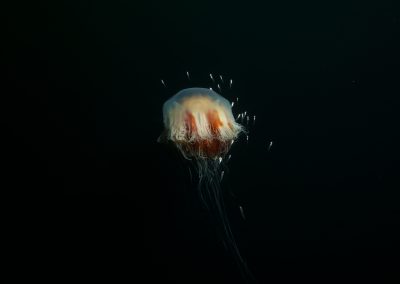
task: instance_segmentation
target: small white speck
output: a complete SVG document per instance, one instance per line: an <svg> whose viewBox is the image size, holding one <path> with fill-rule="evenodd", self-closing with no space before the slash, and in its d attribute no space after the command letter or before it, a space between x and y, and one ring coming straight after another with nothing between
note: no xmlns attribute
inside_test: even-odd
<svg viewBox="0 0 400 284"><path fill-rule="evenodd" d="M242 206L239 206L239 208L241 215L244 220L246 219L244 214L244 210L243 210Z"/></svg>
<svg viewBox="0 0 400 284"><path fill-rule="evenodd" d="M272 142L271 140L268 146L268 150L269 152L273 144L273 140Z"/></svg>

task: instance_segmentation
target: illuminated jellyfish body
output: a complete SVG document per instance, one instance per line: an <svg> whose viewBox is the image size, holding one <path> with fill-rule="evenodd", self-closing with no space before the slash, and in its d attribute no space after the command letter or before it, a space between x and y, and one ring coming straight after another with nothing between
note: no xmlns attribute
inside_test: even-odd
<svg viewBox="0 0 400 284"><path fill-rule="evenodd" d="M185 158L191 161L198 175L197 189L202 202L214 222L225 247L235 260L242 275L247 282L253 279L245 263L240 254L230 227L224 205L220 182L224 174L225 158L233 143L244 130L243 126L236 122L232 113L230 102L226 99L212 90L204 88L190 88L182 90L165 102L163 106L163 117L165 129L159 140L172 142L180 151Z"/></svg>
<svg viewBox="0 0 400 284"><path fill-rule="evenodd" d="M166 138L174 142L182 152L185 157L192 158L190 157L208 159L221 157L227 153L233 141L237 138L239 133L243 131L243 127L239 124L235 122L229 101L224 98L212 90L203 88L189 88L181 91L164 103L163 109L164 123L166 131Z"/></svg>

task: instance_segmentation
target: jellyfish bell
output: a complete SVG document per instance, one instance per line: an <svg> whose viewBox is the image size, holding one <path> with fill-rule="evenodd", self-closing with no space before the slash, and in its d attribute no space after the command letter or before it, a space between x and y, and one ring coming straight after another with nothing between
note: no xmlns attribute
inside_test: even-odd
<svg viewBox="0 0 400 284"><path fill-rule="evenodd" d="M240 124L236 123L231 108L231 103L226 99L214 91L206 88L188 88L180 91L164 103L163 108L163 117L165 130L160 140L165 140L172 141L186 158L196 158L211 159L225 156L229 150L232 143L244 129Z"/></svg>

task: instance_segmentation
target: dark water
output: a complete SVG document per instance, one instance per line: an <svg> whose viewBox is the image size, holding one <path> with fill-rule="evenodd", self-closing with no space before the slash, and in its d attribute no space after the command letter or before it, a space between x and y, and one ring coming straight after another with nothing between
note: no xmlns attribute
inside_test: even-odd
<svg viewBox="0 0 400 284"><path fill-rule="evenodd" d="M400 89L400 10L394 1L312 1L267 1L256 3L221 1L57 1L57 3L26 4L10 9L5 58L7 96L3 93L2 113L7 124L5 128L5 185L10 181L15 192L30 188L50 188L53 194L63 194L62 237L56 245L64 277L98 280L107 278L117 283L117 278L140 283L240 283L240 278L233 262L224 251L199 204L188 175L187 165L172 148L155 143L163 128L161 108L164 101L181 89L188 87L212 87L208 73L234 79L232 91L223 86L222 95L231 100L239 96L239 104L233 108L258 116L251 129L248 143L243 139L233 146L230 168L223 181L229 216L241 250L256 278L262 283L312 282L317 283L356 283L366 280L382 283L399 281L399 127L398 113ZM242 220L238 205L243 207L246 219ZM190 71L191 81L186 78L185 72ZM167 88L162 87L160 78L166 82Z"/></svg>

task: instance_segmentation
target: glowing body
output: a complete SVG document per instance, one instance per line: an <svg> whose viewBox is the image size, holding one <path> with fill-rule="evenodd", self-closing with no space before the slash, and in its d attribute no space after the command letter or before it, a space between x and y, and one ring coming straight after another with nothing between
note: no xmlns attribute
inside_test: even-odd
<svg viewBox="0 0 400 284"><path fill-rule="evenodd" d="M245 281L249 282L253 277L241 255L235 241L224 206L221 182L224 176L225 161L230 160L230 155L224 159L234 141L244 129L242 125L236 123L232 111L230 102L211 89L201 88L189 88L182 90L165 102L163 106L163 118L165 129L158 141L166 140L171 142L181 151L182 155L190 160L198 176L197 189L204 207L209 213L220 237L225 247L235 260ZM244 219L243 207L241 207L241 213Z"/></svg>
<svg viewBox="0 0 400 284"><path fill-rule="evenodd" d="M230 147L232 141L236 139L238 135L243 129L241 125L235 122L232 112L230 102L212 90L203 88L191 88L182 90L164 103L163 112L166 138L174 142L181 150L186 157L197 156L195 157L214 158L226 154Z"/></svg>

